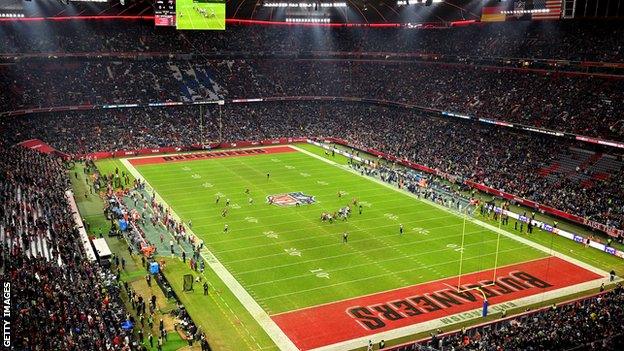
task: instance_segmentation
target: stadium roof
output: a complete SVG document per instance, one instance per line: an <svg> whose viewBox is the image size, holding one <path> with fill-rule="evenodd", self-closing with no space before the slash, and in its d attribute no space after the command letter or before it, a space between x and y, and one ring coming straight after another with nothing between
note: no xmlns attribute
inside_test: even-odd
<svg viewBox="0 0 624 351"><path fill-rule="evenodd" d="M316 17L329 18L332 23L354 23L358 24L379 23L409 23L448 22L466 20L479 20L481 8L488 1L478 0L432 0L432 4L425 0L409 0L410 4L397 4L408 2L397 0L362 0L316 1L296 0L285 2L270 0L226 0L226 12L228 20L248 20L284 22L287 17ZM126 19L142 16L149 18L154 14L153 6L154 0L103 0L106 2L94 2L82 0L34 0L30 1L18 0L7 0L0 3L0 12L22 12L25 18L52 18L63 19L81 16L100 16L104 18L113 18ZM283 6L291 3L306 3L311 5L305 7ZM339 7L328 6L327 3L340 3Z"/></svg>

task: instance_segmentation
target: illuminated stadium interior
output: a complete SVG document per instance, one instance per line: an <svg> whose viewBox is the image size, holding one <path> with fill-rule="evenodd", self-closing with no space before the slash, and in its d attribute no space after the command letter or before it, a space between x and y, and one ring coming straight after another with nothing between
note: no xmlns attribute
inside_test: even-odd
<svg viewBox="0 0 624 351"><path fill-rule="evenodd" d="M0 0L0 268L2 299L3 350L35 351L342 350L440 351L453 350L623 350L624 346L624 138L624 7L620 0L359 0L337 1L133 0Z"/></svg>

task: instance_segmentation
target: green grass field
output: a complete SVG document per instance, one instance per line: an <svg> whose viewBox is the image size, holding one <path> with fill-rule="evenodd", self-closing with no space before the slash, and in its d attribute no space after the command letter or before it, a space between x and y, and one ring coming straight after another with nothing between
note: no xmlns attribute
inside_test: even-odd
<svg viewBox="0 0 624 351"><path fill-rule="evenodd" d="M463 222L460 217L353 173L343 166L332 165L300 152L295 152L135 166L138 170L180 217L193 222L193 231L267 312L273 314L458 275ZM462 273L474 272L494 267L497 234L467 221ZM501 235L498 266L532 260L546 255L542 252ZM266 203L266 196L299 191L315 197L317 203L296 207L281 207ZM347 221L320 222L321 212L333 212L351 202L356 197L363 205L363 213L354 212ZM225 218L221 215L226 197L231 201L229 212ZM342 233L349 232L349 244L342 244ZM223 196L219 204L214 203L218 193ZM404 235L399 234L399 224L405 226ZM254 202L248 203L247 187ZM230 227L227 234L222 231L226 223ZM272 175L267 181L267 171Z"/></svg>
<svg viewBox="0 0 624 351"><path fill-rule="evenodd" d="M177 29L202 30L225 30L225 3L194 2L194 0L177 0L176 7L176 25ZM205 11L205 16L199 11Z"/></svg>

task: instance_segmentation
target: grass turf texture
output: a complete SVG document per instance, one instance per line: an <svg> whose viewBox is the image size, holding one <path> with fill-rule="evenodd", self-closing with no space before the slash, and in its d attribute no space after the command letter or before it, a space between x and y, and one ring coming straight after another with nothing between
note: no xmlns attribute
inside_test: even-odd
<svg viewBox="0 0 624 351"><path fill-rule="evenodd" d="M176 5L176 25L177 29L204 30L225 30L225 2L221 3L197 3L192 0L177 0ZM215 17L206 18L195 9L200 8L206 10L209 15L214 10Z"/></svg>
<svg viewBox="0 0 624 351"><path fill-rule="evenodd" d="M126 261L125 270L121 270L121 280L128 282L140 294L146 298L155 293L158 297L159 308L169 312L174 307L172 301L165 301L163 294L157 291L156 284L152 284L152 289L148 288L144 280L145 271L141 268L138 256L132 256L128 253L126 241L108 237L107 232L111 225L102 213L103 201L97 194L91 194L85 183L84 167L80 163L68 172L79 211L82 217L90 226L89 235L97 237L101 231L104 237L113 253ZM184 349L187 344L177 333L170 331L167 340L162 347L162 351L174 351ZM100 161L100 170L110 173L114 172L115 167L119 167L120 171L125 169L119 160L109 159ZM150 348L147 339L150 329L146 326L144 330L145 339L143 344L148 350L156 351L157 347ZM130 311L130 303L126 294L122 291L122 298ZM151 330L155 336L154 341L156 345L157 339L157 330ZM160 318L161 314L157 313L156 320Z"/></svg>
<svg viewBox="0 0 624 351"><path fill-rule="evenodd" d="M531 235L526 235L526 225L524 229L525 238L549 248L590 264L598 268L608 271L615 270L618 276L624 276L624 265L621 258L590 248L586 248L582 245L569 239L542 231L536 229ZM538 212L535 219L548 223L559 222L559 227L565 230L585 236L593 235L602 238L601 240L606 241L606 234L590 230L586 227L578 225L544 214ZM303 149L321 156L324 155L323 149L309 144L303 144L297 146ZM517 213L527 212L531 213L532 209L511 204L511 210ZM475 196L485 201L489 201L493 198L491 194L486 194L478 191ZM502 226L502 229L514 234L522 234L518 231L514 230L513 223L511 219L509 226ZM477 216L477 219L494 225L498 225L498 223L486 217ZM336 155L335 161L342 164L347 164L347 157ZM360 154L361 157L367 158L373 160L377 160L377 157L365 154ZM614 241L613 246L620 250L624 250L624 246ZM338 146L338 148L351 152L356 152L346 147ZM457 185L446 182L448 185L457 189ZM501 204L503 201L499 199L495 199L496 204ZM471 193L465 192L469 197Z"/></svg>
<svg viewBox="0 0 624 351"><path fill-rule="evenodd" d="M138 170L172 208L186 221L193 220L193 230L254 298L269 314L273 314L421 283L458 274L463 222L460 218L403 194L391 190L369 179L357 176L341 168L320 161L308 155L297 152L136 166ZM462 273L474 272L494 267L497 235L477 225L466 223ZM543 253L501 235L498 266L544 257ZM280 207L266 203L265 196L300 191L316 197L317 203L298 207ZM354 197L365 204L361 216L356 209L348 221L330 224L319 220L322 211L333 212L348 204ZM225 219L221 215L226 197L231 200L231 209ZM250 189L254 204L249 206L245 188ZM342 234L349 231L349 244L342 244ZM219 204L215 204L216 193L224 194ZM404 235L399 234L399 223L404 225ZM229 233L223 233L224 224L229 224ZM329 274L329 278L316 276L321 272ZM349 193L339 198L338 191Z"/></svg>
<svg viewBox="0 0 624 351"><path fill-rule="evenodd" d="M269 338L242 306L210 269L205 270L206 277L219 291L218 295L210 294L215 297L222 296L240 320L235 320L222 326L219 321L228 320L231 315L227 312L206 310L209 306L200 292L183 293L175 280L176 276L191 271L186 267L177 267L172 261L167 265L171 268L164 272L172 282L177 293L185 295L182 299L195 321L210 334L211 344L216 341L217 350L275 349ZM624 275L623 267L621 259L578 244L565 238L551 235L545 232L535 231L530 235L522 235L528 239L591 264L607 271L613 269L620 275ZM96 160L97 168L104 173L112 173L116 167L127 172L124 165L117 159ZM595 291L586 291L553 300L547 300L529 307L534 308L548 306L554 302L559 302L585 295ZM391 341L387 340L387 345L392 345L428 336L428 332L400 338ZM296 146L323 157L324 151L320 148L307 144L299 144ZM559 223L568 229L586 235L591 233L583 227L566 223ZM442 329L446 331L455 330L475 323L473 320L452 325ZM341 164L346 164L348 159L339 155L331 160ZM538 213L537 218L551 222L553 218ZM503 229L515 234L520 233L513 230L513 224ZM79 189L76 193L80 205L83 189ZM499 314L492 314L480 322L497 318ZM508 310L512 314L524 311L525 307L515 310ZM529 211L529 209L519 207L516 211ZM478 218L487 222L488 218ZM101 204L97 210L101 213ZM209 328L212 324L216 328ZM245 343L240 339L246 339ZM215 200L211 198L208 202Z"/></svg>
<svg viewBox="0 0 624 351"><path fill-rule="evenodd" d="M207 279L211 284L212 289L208 297L204 296L200 285L196 285L194 292L183 292L181 277L186 274L198 275L179 259L173 259L165 257L167 264L164 273L194 321L206 333L212 349L217 350L277 350L277 348L266 334L210 268L205 270L203 279ZM105 234L108 229L108 223L102 213L102 199L94 199L90 197L88 210L84 213L81 207L81 213L93 214L86 217L93 223L98 217ZM125 171L133 182L134 178L119 159L104 159L96 161L97 168L103 174L114 174L116 167L120 172ZM114 253L125 257L127 262L136 268L135 260L140 262L139 256L134 255L134 260L128 256L126 242L122 240L111 239L104 235ZM77 199L79 207L88 200L83 200L84 187L82 182L75 182L74 187L77 191ZM125 281L138 273L136 279L143 280L144 274L142 270L133 269L121 273ZM178 350L178 343L169 342L164 345L163 350Z"/></svg>

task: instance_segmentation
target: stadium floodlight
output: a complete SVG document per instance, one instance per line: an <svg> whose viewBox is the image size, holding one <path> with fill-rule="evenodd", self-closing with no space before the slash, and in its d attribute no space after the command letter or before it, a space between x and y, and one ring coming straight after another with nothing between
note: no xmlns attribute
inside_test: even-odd
<svg viewBox="0 0 624 351"><path fill-rule="evenodd" d="M530 10L514 10L502 11L499 13L504 14L515 15L524 14L543 13L549 13L550 11L550 9L532 9Z"/></svg>
<svg viewBox="0 0 624 351"><path fill-rule="evenodd" d="M24 14L18 13L0 13L0 18L23 18L25 17Z"/></svg>
<svg viewBox="0 0 624 351"><path fill-rule="evenodd" d="M288 23L330 23L330 18L321 18L315 17L317 18L310 17L306 17L308 18L287 18L284 20Z"/></svg>
<svg viewBox="0 0 624 351"><path fill-rule="evenodd" d="M429 3L422 0L398 0L397 3L398 6L415 5L426 5L426 3ZM430 2L432 4L439 3L440 3L444 0L431 0Z"/></svg>

